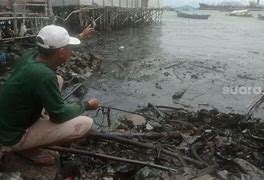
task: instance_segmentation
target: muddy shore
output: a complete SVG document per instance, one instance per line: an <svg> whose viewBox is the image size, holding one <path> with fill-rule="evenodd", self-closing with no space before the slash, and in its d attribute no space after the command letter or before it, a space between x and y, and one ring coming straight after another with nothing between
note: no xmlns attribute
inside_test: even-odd
<svg viewBox="0 0 264 180"><path fill-rule="evenodd" d="M73 67L80 81L84 82L87 93L83 100L86 100L92 97L97 97L104 105L111 105L115 107L121 107L128 110L134 110L149 103L178 106L197 110L203 108L216 108L224 112L237 112L243 114L247 111L247 107L258 95L254 94L252 89L245 94L233 93L225 93L223 88L229 88L235 92L237 88L242 87L251 88L258 87L262 87L264 82L264 77L262 73L263 59L263 53L261 49L264 45L259 39L262 32L260 23L255 19L245 19L230 17L226 17L223 13L211 11L212 17L207 21L196 21L177 18L173 12L168 12L163 15L163 24L145 27L133 28L114 31L102 32L98 32L96 36L89 40L83 43L82 47L77 49L77 54L72 59L72 61L78 60L80 67ZM89 61L90 55L94 55L100 62L88 74L80 69L84 68L85 64L93 66ZM261 110L258 116L262 115Z"/></svg>
<svg viewBox="0 0 264 180"><path fill-rule="evenodd" d="M245 159L259 168L263 170L263 161L256 161L263 158L261 142L263 138L258 136L263 131L254 124L250 126L252 131L248 131L244 126L237 128L239 121L243 120L244 116L234 114L226 115L221 112L237 112L243 114L256 95L252 93L246 94L223 94L223 87L239 87L248 86L253 87L262 86L264 79L262 72L263 63L262 42L257 40L260 34L259 27L254 20L243 20L237 21L230 19L221 24L214 24L212 20L200 22L178 19L172 14L165 14L163 24L149 27L135 28L99 33L93 38L83 43L81 47L75 50L71 59L64 67L59 67L57 72L62 75L66 81L66 88L78 83L84 83L84 93L79 98L74 95L68 101L87 100L95 96L106 106L111 106L133 111L149 103L174 107L185 107L184 111L163 111L167 115L162 118L160 113L152 112L149 116L160 123L153 122L154 132L169 131L180 131L181 135L174 139L173 145L168 147L177 149L182 148L182 152L197 159L191 152L190 146L196 143L203 143L203 148L199 151L202 161L210 160L210 166L222 177L232 176L237 177L237 173L244 173L237 169L229 170L233 163L230 159L239 161L237 166L243 166L239 158ZM122 150L124 157L137 158L144 160L156 161L160 164L177 168L181 165L178 161L167 161L170 157L166 156L156 157L156 151L148 151L149 157L137 156L141 150L136 148L132 151L130 146L119 145L103 141L99 143L92 140L85 147L100 151L104 150L109 154L119 155ZM88 164L78 164L78 162L87 158L72 158L72 156L65 156L77 163L77 168L87 170L91 166L99 169L100 173L110 172L110 176L114 177L113 173L125 171L130 173L131 166L123 166L115 163L111 166L105 166L105 162L88 158ZM181 167L177 175L187 175L194 177L201 168L193 167L189 170ZM1 66L1 77L3 82L11 71L13 62ZM141 127L127 126L121 128L122 132L150 131L145 125ZM141 138L137 141L153 143L163 143L167 145L173 142L167 137L150 141ZM223 21L223 14L215 14L211 17L216 21ZM120 112L112 111L111 117L113 124ZM182 147L181 143L189 140L194 139L188 145ZM197 32L190 31L193 26L198 28ZM210 109L210 111L197 111L197 109ZM12 56L19 56L20 49ZM140 169L132 167L132 173ZM256 46L249 45L249 41L254 42ZM221 166L214 167L216 161ZM256 33L250 34L254 28ZM239 174L241 178L247 175ZM79 145L80 149L86 145ZM112 170L113 166L119 170ZM212 146L218 151L213 151ZM117 147L120 151L114 151ZM220 156L215 152L221 152ZM108 148L104 149L107 143Z"/></svg>
<svg viewBox="0 0 264 180"><path fill-rule="evenodd" d="M216 108L224 112L236 112L244 114L249 104L258 96L251 90L243 94L231 91L241 87L250 88L263 87L264 77L262 72L263 62L263 55L262 48L264 45L258 38L261 33L261 25L257 19L243 19L226 17L223 13L211 11L212 17L207 21L196 21L177 18L173 12L165 13L163 17L163 24L144 28L131 29L100 34L97 40L92 40L87 42L87 49L100 54L103 58L101 73L90 77L87 81L87 87L89 87L89 92L86 97L97 96L102 102L132 110L138 109L138 105L144 105L150 102L154 104L162 104L179 106L192 109L211 108ZM223 88L230 88L230 93L225 93ZM261 110L257 116L262 115ZM121 45L125 48L120 49Z"/></svg>

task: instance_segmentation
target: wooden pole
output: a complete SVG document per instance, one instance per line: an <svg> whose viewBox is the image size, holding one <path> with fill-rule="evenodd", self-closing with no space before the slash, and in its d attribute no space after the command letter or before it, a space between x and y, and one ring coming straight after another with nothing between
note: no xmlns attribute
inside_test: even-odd
<svg viewBox="0 0 264 180"><path fill-rule="evenodd" d="M80 21L80 25L90 23L91 20L97 21L97 18L101 20L98 23L98 28L105 30L109 27L113 27L116 28L124 26L134 26L132 25L138 26L142 24L147 24L156 23L160 22L163 11L157 8L156 9L152 8L150 9L144 8L140 8L141 6L146 7L147 0L128 0L124 1L124 0L115 1L113 0L109 1L112 7L106 7L106 2L107 1L103 0L104 6L100 7L91 7L86 9L82 9L82 14L79 9L79 11L74 11L69 14L79 13L80 17L83 21ZM37 31L39 27L45 25L49 21L53 14L51 5L50 0L44 0L50 4L46 4L48 8L45 11L45 17L36 17L28 16L24 17L22 16L18 16L17 12L17 8L16 1L14 1L13 8L13 17L0 17L0 19L11 18L13 25L13 30L17 36L19 32L19 24L24 18L27 21L25 22L32 21L32 30L35 26L35 30ZM65 0L62 0L63 6L67 5ZM159 7L161 1L158 0ZM92 0L93 3L97 1ZM120 7L114 7L114 5L118 6ZM115 2L120 4L115 4ZM67 17L65 20L69 18ZM42 19L47 18L49 19ZM77 1L80 2L80 0Z"/></svg>
<svg viewBox="0 0 264 180"><path fill-rule="evenodd" d="M52 4L52 0L48 0L49 16L53 18L51 20L54 25L55 22L55 18L53 12Z"/></svg>
<svg viewBox="0 0 264 180"><path fill-rule="evenodd" d="M57 147L52 146L54 147L46 148L48 149L56 151L63 153L68 153L80 155L83 155L97 158L104 159L121 162L125 163L134 164L142 166L147 166L152 167L156 169L165 170L167 171L178 172L178 170L171 168L155 164L154 164L150 162L146 162L135 160L128 159L112 156L107 155L103 154L89 152L87 151L74 149L61 147L55 146Z"/></svg>
<svg viewBox="0 0 264 180"><path fill-rule="evenodd" d="M26 0L24 0L24 5L23 9L24 13L23 11L23 17L25 17L26 9L27 4ZM46 5L45 8L45 14L47 17L46 10ZM23 19L23 23L25 23L25 19Z"/></svg>
<svg viewBox="0 0 264 180"><path fill-rule="evenodd" d="M106 134L95 132L93 132L89 135L92 137L100 139L109 140L110 140L124 144L131 145L142 148L147 149L156 149L158 148L154 145L150 143L144 143L133 140L128 139L113 135ZM185 161L181 163L184 164L186 164L185 160L193 163L197 165L202 166L204 165L203 162L201 162L197 160L191 158L187 156L183 156L179 158L180 154L176 152L172 152L168 150L164 149L160 149L160 151L168 155L178 158L179 160L183 159Z"/></svg>
<svg viewBox="0 0 264 180"><path fill-rule="evenodd" d="M17 7L16 0L14 0L13 3L13 16L16 17L17 16L16 11L17 13ZM15 36L19 35L18 34L18 29L17 24L18 26L17 21L17 19L14 19L14 28Z"/></svg>
<svg viewBox="0 0 264 180"><path fill-rule="evenodd" d="M45 16L48 16L48 4L49 3L45 2Z"/></svg>

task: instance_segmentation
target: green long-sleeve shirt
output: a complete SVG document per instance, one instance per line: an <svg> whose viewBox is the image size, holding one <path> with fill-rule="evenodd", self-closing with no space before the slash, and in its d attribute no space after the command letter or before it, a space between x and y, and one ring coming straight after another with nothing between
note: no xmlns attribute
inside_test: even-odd
<svg viewBox="0 0 264 180"><path fill-rule="evenodd" d="M65 104L60 92L56 74L48 65L35 60L37 53L35 50L31 50L24 55L9 78L1 88L0 91L0 145L12 145L17 143L21 138L25 132L26 129L39 119L43 106L50 116L50 120L56 123L62 123L79 115L85 111L85 108L83 104Z"/></svg>

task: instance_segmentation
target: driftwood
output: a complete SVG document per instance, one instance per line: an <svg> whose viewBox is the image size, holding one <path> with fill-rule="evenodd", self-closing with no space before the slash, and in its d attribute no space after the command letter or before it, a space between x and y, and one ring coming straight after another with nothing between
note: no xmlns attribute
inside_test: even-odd
<svg viewBox="0 0 264 180"><path fill-rule="evenodd" d="M197 177L203 176L209 174L215 173L218 166L216 165L211 165L213 166L209 166L203 169L197 171Z"/></svg>
<svg viewBox="0 0 264 180"><path fill-rule="evenodd" d="M191 151L194 157L200 161L207 166L209 166L209 164L202 159L197 153L197 151L199 148L203 146L202 142L197 142L191 145Z"/></svg>
<svg viewBox="0 0 264 180"><path fill-rule="evenodd" d="M180 161L184 167L188 167L188 165L186 161L184 160L183 156L184 156L180 150L176 149L175 151L178 155L177 154L177 159L178 157Z"/></svg>
<svg viewBox="0 0 264 180"><path fill-rule="evenodd" d="M254 140L264 141L264 138L262 137L257 136L252 134L250 130L248 130L248 132L251 138L256 139Z"/></svg>
<svg viewBox="0 0 264 180"><path fill-rule="evenodd" d="M182 159L195 164L201 167L205 166L203 165L205 164L199 161L194 159L187 156L184 156L182 157L178 154L174 152L169 151L164 149L161 149L159 147L152 145L154 144L147 143L143 143L128 139L112 135L108 134L99 133L95 132L92 132L90 135L95 138L105 139L106 140L110 140L125 144L136 146L142 148L150 149L154 149L155 150L160 149L160 153L161 152L162 152L166 154L177 158L181 161ZM184 165L186 165L186 163L184 162L180 162Z"/></svg>
<svg viewBox="0 0 264 180"><path fill-rule="evenodd" d="M118 62L115 63L124 71L127 70L122 66L124 65L122 65Z"/></svg>
<svg viewBox="0 0 264 180"><path fill-rule="evenodd" d="M167 109L176 110L177 111L182 110L187 112L187 110L183 108L179 108L168 106L164 106L158 105L155 107L162 109Z"/></svg>
<svg viewBox="0 0 264 180"><path fill-rule="evenodd" d="M55 146L56 147L49 147L48 149L56 151L63 153L67 153L83 155L89 156L97 158L111 160L116 161L133 164L139 165L152 167L158 169L169 171L178 172L176 169L171 168L155 164L148 162L144 162L136 160L132 160L118 157L112 156L96 153L92 153L87 151L81 150L79 150L67 148Z"/></svg>
<svg viewBox="0 0 264 180"><path fill-rule="evenodd" d="M158 109L159 108L154 105L149 103L148 102L148 107L150 107L156 111L158 113L160 117L165 118L166 115L160 110Z"/></svg>
<svg viewBox="0 0 264 180"><path fill-rule="evenodd" d="M264 171L263 171L257 167L245 160L240 158L236 158L232 160L235 164L239 166L243 172L249 175L250 175L251 178L250 179L258 180L262 180L264 176Z"/></svg>
<svg viewBox="0 0 264 180"><path fill-rule="evenodd" d="M83 86L81 85L83 84L80 83L76 84L74 88L66 95L63 97L63 100L66 100L74 93L80 88Z"/></svg>
<svg viewBox="0 0 264 180"><path fill-rule="evenodd" d="M181 132L175 131L177 132L151 132L135 133L128 133L114 132L110 132L109 135L120 136L118 137L129 138L137 138L152 139L156 139L164 137L175 137L173 138L181 137Z"/></svg>
<svg viewBox="0 0 264 180"><path fill-rule="evenodd" d="M178 62L173 64L166 67L164 67L164 69L168 69L173 68L176 66L182 65L184 62L182 61L180 62Z"/></svg>
<svg viewBox="0 0 264 180"><path fill-rule="evenodd" d="M217 72L222 73L224 73L224 71L212 68L213 67L208 67L204 66L194 63L188 63L193 66L194 66L205 69Z"/></svg>
<svg viewBox="0 0 264 180"><path fill-rule="evenodd" d="M256 99L249 105L248 110L246 114L247 116L251 116L254 110L256 109L263 103L264 99L264 94L260 94L262 95L259 95L257 99Z"/></svg>

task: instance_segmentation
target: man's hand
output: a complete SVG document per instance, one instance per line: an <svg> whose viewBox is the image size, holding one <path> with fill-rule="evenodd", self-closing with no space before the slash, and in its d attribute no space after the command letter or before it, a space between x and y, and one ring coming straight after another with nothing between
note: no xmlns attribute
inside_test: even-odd
<svg viewBox="0 0 264 180"><path fill-rule="evenodd" d="M89 100L87 104L86 105L86 110L96 110L97 109L99 105L98 104L98 100L96 98L92 98L94 99Z"/></svg>
<svg viewBox="0 0 264 180"><path fill-rule="evenodd" d="M87 39L93 35L94 35L95 31L95 29L90 26L92 25L90 25L84 29L79 35L81 39Z"/></svg>

